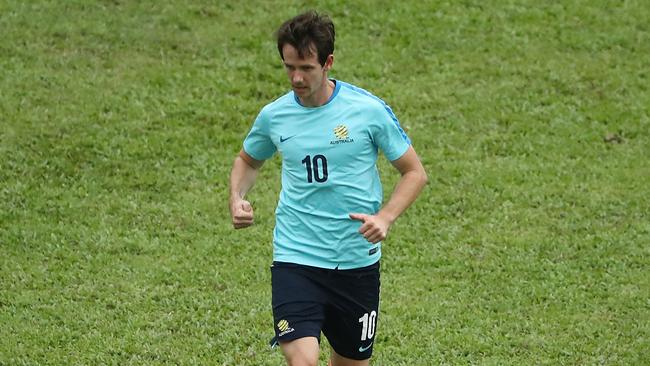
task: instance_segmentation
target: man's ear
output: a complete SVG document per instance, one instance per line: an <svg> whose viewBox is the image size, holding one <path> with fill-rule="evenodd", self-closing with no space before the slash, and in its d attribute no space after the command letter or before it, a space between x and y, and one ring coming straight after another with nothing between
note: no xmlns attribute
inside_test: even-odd
<svg viewBox="0 0 650 366"><path fill-rule="evenodd" d="M334 56L333 54L329 54L325 62L324 67L325 71L329 71L332 68L334 60Z"/></svg>

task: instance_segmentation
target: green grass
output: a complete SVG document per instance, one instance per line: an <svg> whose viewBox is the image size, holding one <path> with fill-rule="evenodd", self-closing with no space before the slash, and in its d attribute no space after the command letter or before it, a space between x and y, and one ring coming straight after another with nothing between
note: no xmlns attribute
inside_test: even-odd
<svg viewBox="0 0 650 366"><path fill-rule="evenodd" d="M334 76L372 91L393 106L429 173L430 183L417 203L396 223L383 247L382 308L373 363L377 365L642 365L650 361L650 225L649 221L650 84L650 6L644 1L567 1L542 3L531 1L394 2L294 1L243 2L93 1L0 1L0 278L0 365L155 364L282 365L281 352L267 349L272 329L269 271L273 214L279 188L279 158L267 162L250 197L257 213L256 226L244 231L232 231L227 208L229 166L259 108L288 89L271 34L284 19L312 6L332 14L338 33ZM380 163L388 195L397 178L384 159Z"/></svg>

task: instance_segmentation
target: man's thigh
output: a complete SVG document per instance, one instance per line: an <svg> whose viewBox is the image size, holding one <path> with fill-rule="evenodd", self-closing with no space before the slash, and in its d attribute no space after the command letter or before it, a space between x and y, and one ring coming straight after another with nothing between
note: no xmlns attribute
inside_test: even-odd
<svg viewBox="0 0 650 366"><path fill-rule="evenodd" d="M280 342L280 346L287 362L290 365L317 365L319 356L319 341L314 337L304 337L288 341Z"/></svg>
<svg viewBox="0 0 650 366"><path fill-rule="evenodd" d="M353 360L366 360L371 357L376 333L379 308L379 291L380 287L379 274L379 267L378 262L376 265L354 270L339 271L333 278L330 288L330 299L327 305L323 331L336 354L345 358Z"/></svg>
<svg viewBox="0 0 650 366"><path fill-rule="evenodd" d="M325 315L324 295L322 289L314 278L313 269L298 265L276 262L271 269L272 277L272 301L275 333L276 339L280 344L306 337L315 337L319 341L323 322Z"/></svg>
<svg viewBox="0 0 650 366"><path fill-rule="evenodd" d="M331 349L330 361L328 366L369 366L369 359L361 360L356 360L344 357L338 354L335 350Z"/></svg>

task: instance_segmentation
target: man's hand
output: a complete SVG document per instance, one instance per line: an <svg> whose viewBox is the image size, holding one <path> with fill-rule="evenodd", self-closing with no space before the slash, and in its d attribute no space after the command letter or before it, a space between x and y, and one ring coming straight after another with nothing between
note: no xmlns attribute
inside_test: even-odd
<svg viewBox="0 0 650 366"><path fill-rule="evenodd" d="M247 201L242 199L230 201L230 209L232 221L234 228L237 229L245 228L250 226L254 223L253 216L254 216L253 211L252 205Z"/></svg>
<svg viewBox="0 0 650 366"><path fill-rule="evenodd" d="M375 244L385 239L392 223L391 221L379 215L372 215L356 213L353 213L349 215L352 220L356 220L362 222L359 232L371 243Z"/></svg>

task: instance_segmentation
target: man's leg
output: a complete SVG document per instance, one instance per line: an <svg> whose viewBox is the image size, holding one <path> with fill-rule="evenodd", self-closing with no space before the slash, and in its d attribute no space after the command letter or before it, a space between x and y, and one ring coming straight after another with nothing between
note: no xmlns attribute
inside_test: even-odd
<svg viewBox="0 0 650 366"><path fill-rule="evenodd" d="M369 366L369 359L361 360L356 360L347 358L342 356L337 353L331 347L330 366Z"/></svg>
<svg viewBox="0 0 650 366"><path fill-rule="evenodd" d="M351 270L340 270L333 273L329 287L337 290L331 292L330 298L333 305L326 308L326 316L323 324L322 331L327 338L332 349L331 356L331 366L364 366L369 364L369 360L372 354L377 327L379 304L379 292L380 282L379 263L370 266Z"/></svg>
<svg viewBox="0 0 650 366"><path fill-rule="evenodd" d="M316 337L303 337L287 342L280 342L280 346L287 362L288 366L318 366L319 350L319 344Z"/></svg>

